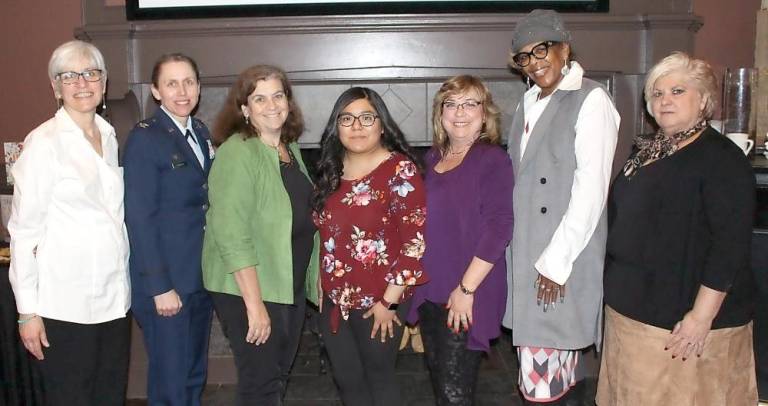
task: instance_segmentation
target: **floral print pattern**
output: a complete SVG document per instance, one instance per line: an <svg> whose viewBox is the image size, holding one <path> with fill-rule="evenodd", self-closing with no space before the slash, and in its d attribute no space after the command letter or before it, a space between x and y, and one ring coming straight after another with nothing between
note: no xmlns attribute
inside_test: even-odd
<svg viewBox="0 0 768 406"><path fill-rule="evenodd" d="M372 306L374 302L374 298L369 295L365 295L361 294L361 287L355 287L346 283L341 287L337 287L331 290L329 296L336 298L333 302L340 307L341 317L345 320L347 320L349 316L349 309L354 308L353 303L363 303L368 304L368 307Z"/></svg>
<svg viewBox="0 0 768 406"><path fill-rule="evenodd" d="M407 256L412 258L421 259L424 253L425 249L425 244L424 239L422 233L417 232L416 237L411 239L410 241L404 243L402 253Z"/></svg>
<svg viewBox="0 0 768 406"><path fill-rule="evenodd" d="M396 176L390 179L389 182L390 190L397 193L398 196L405 197L411 192L415 190L414 186L408 181L416 175L416 166L410 161L407 160L398 162L395 170Z"/></svg>
<svg viewBox="0 0 768 406"><path fill-rule="evenodd" d="M406 223L414 224L420 227L423 226L426 220L426 208L417 208L411 212L406 215L402 217L401 222Z"/></svg>
<svg viewBox="0 0 768 406"><path fill-rule="evenodd" d="M357 226L353 225L354 233L351 234L352 247L348 246L354 250L353 258L361 262L365 268L375 263L378 265L388 265L388 255L386 251L387 247L386 242L381 238L375 239L366 239L366 233L358 228Z"/></svg>
<svg viewBox="0 0 768 406"><path fill-rule="evenodd" d="M353 181L342 180L338 190L327 198L324 210L313 215L323 242L321 249L322 269L321 277L324 294L334 303L341 318L346 320L351 309L368 309L380 300L388 284L414 286L425 282L427 278L421 267L420 260L425 251L424 230L426 216L425 193L421 177L415 164L400 154L394 153L364 178ZM407 288L401 300L407 299L413 293Z"/></svg>
<svg viewBox="0 0 768 406"><path fill-rule="evenodd" d="M365 180L353 185L351 191L345 194L345 197L340 201L350 206L354 205L357 206L367 206L371 200L378 200L381 196L381 192L372 190L370 186L370 180Z"/></svg>

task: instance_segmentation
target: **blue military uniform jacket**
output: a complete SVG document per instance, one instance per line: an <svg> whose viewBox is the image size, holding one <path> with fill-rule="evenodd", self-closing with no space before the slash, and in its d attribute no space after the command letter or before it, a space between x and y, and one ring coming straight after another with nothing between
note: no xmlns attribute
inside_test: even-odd
<svg viewBox="0 0 768 406"><path fill-rule="evenodd" d="M203 290L201 271L201 256L206 214L208 207L208 191L207 178L214 154L208 129L201 121L192 117L192 127L199 141L204 157L204 163L202 167L188 142L175 123L162 109L158 109L154 116L138 123L129 134L123 156L125 187L125 216L130 242L130 270L133 295L154 296L174 289L181 295Z"/></svg>

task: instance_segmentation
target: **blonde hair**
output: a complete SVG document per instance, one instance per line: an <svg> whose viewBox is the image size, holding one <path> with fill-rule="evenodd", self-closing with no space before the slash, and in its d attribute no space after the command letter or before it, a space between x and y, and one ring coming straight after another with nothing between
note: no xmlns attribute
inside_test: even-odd
<svg viewBox="0 0 768 406"><path fill-rule="evenodd" d="M658 79L672 73L681 73L687 78L687 82L694 86L705 100L705 105L701 116L706 119L711 118L717 105L716 95L718 90L717 85L717 79L710 64L703 60L694 58L683 52L674 52L664 58L651 68L647 75L644 90L644 95L646 102L646 108L649 114L653 116L651 105L654 86Z"/></svg>
<svg viewBox="0 0 768 406"><path fill-rule="evenodd" d="M433 108L432 123L434 134L433 145L440 150L441 154L445 154L450 144L448 137L442 125L442 114L444 101L450 97L459 94L463 94L474 90L478 94L479 100L483 109L484 121L483 127L478 141L493 144L499 144L500 140L500 109L494 104L491 93L481 79L475 76L467 75L459 75L446 80L435 95L433 103Z"/></svg>

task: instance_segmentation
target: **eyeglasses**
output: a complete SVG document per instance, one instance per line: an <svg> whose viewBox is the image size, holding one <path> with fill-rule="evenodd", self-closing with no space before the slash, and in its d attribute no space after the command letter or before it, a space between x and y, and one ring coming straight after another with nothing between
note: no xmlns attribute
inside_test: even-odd
<svg viewBox="0 0 768 406"><path fill-rule="evenodd" d="M355 120L358 120L361 126L366 127L373 126L378 116L372 113L363 113L358 116L355 116L351 114L346 113L338 116L337 123L341 126L346 127L350 127L354 125Z"/></svg>
<svg viewBox="0 0 768 406"><path fill-rule="evenodd" d="M103 75L102 70L98 69L90 69L80 72L69 71L58 73L55 77L55 79L61 81L63 84L68 85L74 84L78 82L81 76L85 81L90 82L96 82L102 79Z"/></svg>
<svg viewBox="0 0 768 406"><path fill-rule="evenodd" d="M443 109L454 112L460 108L467 112L474 112L482 103L481 101L473 100L467 100L461 103L457 103L453 101L443 101Z"/></svg>
<svg viewBox="0 0 768 406"><path fill-rule="evenodd" d="M549 48L555 45L557 43L550 41L546 41L538 44L534 46L530 52L520 52L512 56L512 60L520 67L524 67L529 65L533 57L540 60L547 57Z"/></svg>

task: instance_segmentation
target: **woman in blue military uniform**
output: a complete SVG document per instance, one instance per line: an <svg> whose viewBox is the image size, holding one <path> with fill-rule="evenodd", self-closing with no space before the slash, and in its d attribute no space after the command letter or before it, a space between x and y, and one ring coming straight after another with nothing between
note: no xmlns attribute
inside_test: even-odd
<svg viewBox="0 0 768 406"><path fill-rule="evenodd" d="M150 405L198 405L206 381L208 342L213 305L202 285L201 266L202 246L208 200L207 176L214 156L207 126L192 116L200 95L199 73L195 61L182 54L163 55L156 63L152 75L152 95L161 104L154 116L138 123L127 139L124 155L126 221L131 249L130 268L132 287L132 311L143 332L149 360L148 377L148 399Z"/></svg>

